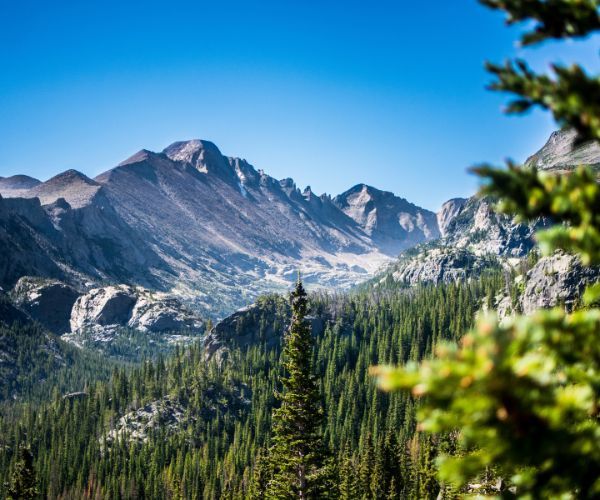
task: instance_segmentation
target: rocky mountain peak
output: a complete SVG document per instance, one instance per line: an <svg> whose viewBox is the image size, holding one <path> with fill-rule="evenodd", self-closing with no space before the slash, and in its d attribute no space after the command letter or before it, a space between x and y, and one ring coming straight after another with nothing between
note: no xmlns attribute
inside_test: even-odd
<svg viewBox="0 0 600 500"><path fill-rule="evenodd" d="M229 157L228 160L231 168L235 173L241 186L244 186L248 184L254 185L258 182L260 178L265 173L257 172L252 165L248 163L245 159L234 157Z"/></svg>
<svg viewBox="0 0 600 500"><path fill-rule="evenodd" d="M142 149L130 157L123 161L118 164L119 167L146 161L153 158L159 157L163 157L164 155L153 152L146 149Z"/></svg>
<svg viewBox="0 0 600 500"><path fill-rule="evenodd" d="M70 169L57 175L27 191L26 196L30 198L35 197L39 198L42 205L47 205L53 203L61 197L73 208L79 208L87 205L100 189L101 185L84 174L74 169Z"/></svg>
<svg viewBox="0 0 600 500"><path fill-rule="evenodd" d="M38 262L26 254L28 265L17 268L9 261L0 268L0 278L11 285L24 274L57 278L76 286L84 282L86 288L108 282L142 286L174 293L215 317L230 311L262 293L286 288L301 263L307 282L339 288L356 284L404 249L439 236L435 214L420 208L395 195L361 183L334 199L327 195L318 196L309 187L302 192L291 179L276 180L241 158L224 156L212 142L202 140L177 141L158 153L143 149L93 180L76 171L67 171L26 191L27 200L13 198L0 204L0 217L20 217L27 211L29 221L35 221L40 245ZM31 235L25 227L13 246L10 235L3 240L0 226L0 248L6 239L14 256ZM131 301L117 290L115 301L129 307Z"/></svg>
<svg viewBox="0 0 600 500"><path fill-rule="evenodd" d="M15 175L8 177L0 177L0 191L7 189L30 189L42 183L41 181L35 178L25 175Z"/></svg>
<svg viewBox="0 0 600 500"><path fill-rule="evenodd" d="M576 145L577 134L575 130L571 129L564 129L553 132L544 146L536 153L527 159L525 164L538 169L555 171L570 170L580 165L589 165L593 167L600 168L600 145L594 141L587 142L582 144Z"/></svg>
<svg viewBox="0 0 600 500"><path fill-rule="evenodd" d="M448 227L455 217L459 215L465 206L468 200L464 198L454 198L445 202L436 214L440 233L442 237L446 236Z"/></svg>
<svg viewBox="0 0 600 500"><path fill-rule="evenodd" d="M224 157L216 145L210 141L194 139L195 140L181 141L175 142L163 150L163 153L172 160L190 164L199 171L205 173L213 173L231 176L232 170L230 165L228 159Z"/></svg>
<svg viewBox="0 0 600 500"><path fill-rule="evenodd" d="M436 215L428 210L420 208L404 199L397 196L390 192L380 190L365 184L358 184L347 191L335 197L333 201L345 214L358 223L373 240L390 255L397 255L401 250L422 242L439 237L439 232Z"/></svg>
<svg viewBox="0 0 600 500"><path fill-rule="evenodd" d="M294 192L295 192L297 188L295 183L293 179L289 178L284 178L279 181L280 186L283 191L289 196Z"/></svg>
<svg viewBox="0 0 600 500"><path fill-rule="evenodd" d="M78 182L83 183L89 185L99 185L94 180L88 177L81 172L74 169L70 169L58 174L42 184L49 186L62 186L70 184L74 182Z"/></svg>
<svg viewBox="0 0 600 500"><path fill-rule="evenodd" d="M371 208L373 208L370 203L376 195L382 192L365 184L357 184L343 193L334 198L334 202L348 215L360 224L364 224Z"/></svg>

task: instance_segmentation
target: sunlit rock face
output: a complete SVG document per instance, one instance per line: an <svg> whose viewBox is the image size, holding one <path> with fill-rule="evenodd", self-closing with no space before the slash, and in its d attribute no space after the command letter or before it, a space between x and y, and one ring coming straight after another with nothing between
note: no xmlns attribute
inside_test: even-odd
<svg viewBox="0 0 600 500"><path fill-rule="evenodd" d="M436 216L433 212L421 208L389 192L379 190L365 184L359 184L338 196L333 201L344 213L358 224L382 250L390 255L396 255L402 250L423 242L439 238L440 233Z"/></svg>
<svg viewBox="0 0 600 500"><path fill-rule="evenodd" d="M553 171L568 171L580 165L587 165L597 170L600 166L600 145L594 141L576 145L576 133L572 128L558 131L553 132L545 145L536 153L527 159L526 165L542 170Z"/></svg>
<svg viewBox="0 0 600 500"><path fill-rule="evenodd" d="M465 206L468 200L464 198L454 198L444 203L441 208L436 214L440 236L443 237L447 235L447 230L449 225L461 212Z"/></svg>
<svg viewBox="0 0 600 500"><path fill-rule="evenodd" d="M292 179L276 180L242 159L224 156L213 142L203 140L178 141L158 153L142 150L94 179L74 170L63 172L44 182L27 179L0 182L0 193L7 198L0 211L8 222L0 230L0 248L15 256L15 264L0 263L0 286L11 287L24 275L41 276L60 280L83 291L107 283L120 283L171 293L203 313L218 317L250 302L261 293L288 289L300 269L308 286L347 288L373 275L402 249L439 237L436 215L386 192L362 184L337 197L315 194L309 187L300 191ZM20 261L17 252L28 239L29 254Z"/></svg>
<svg viewBox="0 0 600 500"><path fill-rule="evenodd" d="M584 267L577 257L560 252L552 256L541 258L527 274L524 290L520 298L521 311L528 315L537 309L560 306L570 312L576 304L580 300L585 287L600 279L600 269Z"/></svg>
<svg viewBox="0 0 600 500"><path fill-rule="evenodd" d="M117 285L98 288L93 289L78 297L72 308L70 319L70 332L75 333L93 332L99 337L104 336L108 337L117 330L124 328L129 328L144 332L160 332L188 330L193 331L200 331L203 325L202 319L183 304L177 299L163 293L153 292L144 288L125 285Z"/></svg>

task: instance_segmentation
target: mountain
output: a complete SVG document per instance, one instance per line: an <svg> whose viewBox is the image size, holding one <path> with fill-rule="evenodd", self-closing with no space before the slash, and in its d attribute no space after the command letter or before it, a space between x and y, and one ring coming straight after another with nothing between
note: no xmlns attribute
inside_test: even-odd
<svg viewBox="0 0 600 500"><path fill-rule="evenodd" d="M14 196L18 196L25 191L35 187L42 183L39 180L26 175L15 175L8 177L0 177L0 192L4 192L7 197L10 194Z"/></svg>
<svg viewBox="0 0 600 500"><path fill-rule="evenodd" d="M90 204L101 187L99 184L78 171L71 169L57 175L43 183L39 183L29 189L27 193L22 193L23 197L38 197L42 205L47 205L53 203L62 198L68 203L71 208L81 208Z"/></svg>
<svg viewBox="0 0 600 500"><path fill-rule="evenodd" d="M0 285L10 289L21 276L28 275L59 279L83 291L95 286L109 284L137 285L177 295L205 314L220 316L250 302L261 293L285 289L300 269L307 284L347 288L371 276L401 250L439 236L436 215L392 194L364 185L357 186L334 198L313 193L310 187L300 191L292 179L277 180L242 159L224 156L210 141L192 140L173 143L159 153L143 150L93 179L75 170L69 170L19 192L0 186L7 217L16 228L0 233L0 245L18 259L19 247L33 246L18 267L0 264Z"/></svg>
<svg viewBox="0 0 600 500"><path fill-rule="evenodd" d="M523 260L535 246L534 235L537 230L547 227L550 221L540 220L520 224L513 217L495 212L491 199L474 196L467 199L452 199L445 203L437 214L438 225L442 238L418 245L400 255L398 259L372 281L376 286L394 282L401 286L412 286L423 283L446 283L465 280L479 276L487 271L503 267L508 272L513 272L517 264L521 265ZM523 277L525 290L519 305L520 309L529 312L539 305L553 305L560 302L570 304L576 301L584 285L598 275L598 271L593 270L584 275L579 272L571 272L559 279L546 278L547 270L557 267L563 275L567 267L565 257L544 257ZM597 168L600 164L600 147L594 143L577 144L575 133L570 130L562 130L553 133L543 147L526 161L525 166L553 172L570 171L582 163ZM535 303L533 296L544 287L548 296L543 302ZM538 291L533 294L526 283L533 283ZM574 262L571 267L581 270Z"/></svg>
<svg viewBox="0 0 600 500"><path fill-rule="evenodd" d="M137 280L141 286L157 287L161 284L147 271L149 266L158 264L158 260L141 236L124 223L107 200L103 189L81 174L70 171L22 193L28 197L0 198L0 251L9 258L0 260L0 286L10 288L24 275L54 278L67 281L77 287L96 282ZM46 205L42 205L38 194Z"/></svg>
<svg viewBox="0 0 600 500"><path fill-rule="evenodd" d="M571 170L580 164L588 165L596 169L600 166L600 146L597 142L593 141L580 144L576 144L576 140L577 136L575 131L571 129L563 129L552 133L545 145L536 153L526 160L526 165L542 170L553 171L566 171Z"/></svg>
<svg viewBox="0 0 600 500"><path fill-rule="evenodd" d="M447 235L448 227L453 219L462 211L468 200L464 198L453 198L444 203L436 215L440 235L443 237Z"/></svg>
<svg viewBox="0 0 600 500"><path fill-rule="evenodd" d="M144 149L93 179L71 169L42 182L21 175L0 180L0 248L10 258L0 260L0 286L11 289L22 276L37 276L59 280L81 292L109 285L137 286L178 297L204 316L222 317L247 304L261 294L286 289L300 269L306 284L343 290L374 276L392 262L392 276L408 284L424 281L445 282L478 274L497 258L503 261L522 258L534 247L533 235L546 221L518 224L513 218L494 212L491 200L476 198L454 198L445 203L437 214L421 208L400 197L361 183L337 196L317 195L308 187L301 191L291 178L278 180L255 168L244 159L224 156L213 142L203 140L177 141L158 153ZM553 170L568 170L581 161L600 165L600 148L592 144L576 144L573 132L555 132L540 151L528 159L527 165ZM423 245L426 252L406 253L409 249ZM398 262L393 261L400 252L405 253Z"/></svg>
<svg viewBox="0 0 600 500"><path fill-rule="evenodd" d="M435 213L420 208L402 198L397 197L393 193L382 191L364 184L360 184L334 198L333 202L348 216L358 223L361 228L367 233L379 248L390 255L397 255L401 250L411 247L420 242L439 238L440 234Z"/></svg>

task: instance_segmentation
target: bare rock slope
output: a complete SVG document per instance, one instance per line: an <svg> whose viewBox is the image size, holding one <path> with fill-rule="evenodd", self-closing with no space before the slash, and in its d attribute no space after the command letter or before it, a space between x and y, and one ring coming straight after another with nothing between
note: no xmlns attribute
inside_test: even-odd
<svg viewBox="0 0 600 500"><path fill-rule="evenodd" d="M159 153L143 150L92 180L74 169L64 172L43 183L33 183L15 197L15 192L0 186L0 192L7 199L0 199L0 246L17 259L17 266L0 261L0 286L11 287L22 275L37 275L61 280L80 288L89 288L90 284L123 283L175 294L201 311L216 316L232 311L264 292L286 289L300 268L306 282L323 286L348 287L372 275L402 249L439 236L436 215L391 194L362 184L335 198L298 189L291 179L276 180L242 159L224 156L210 141L193 140L174 143ZM19 261L20 248L25 248L30 254Z"/></svg>
<svg viewBox="0 0 600 500"><path fill-rule="evenodd" d="M557 306L561 306L570 311L580 298L586 286L600 280L600 269L582 266L580 261L574 256L559 252L554 255L540 259L531 270L527 273L524 290L520 297L520 306L523 313L529 314L537 309Z"/></svg>
<svg viewBox="0 0 600 500"><path fill-rule="evenodd" d="M485 270L502 265L511 266L510 262L525 257L535 245L534 236L536 231L548 225L549 221L539 220L525 224L519 223L513 218L496 212L490 199L472 197L468 199L453 199L445 203L437 215L441 236L439 240L423 244L403 253L397 261L375 279L374 283L384 283L390 280L410 286L424 282L436 283L467 279L478 276ZM567 256L544 259L527 276L527 286L521 307L526 313L538 308L563 302L567 307L575 301L590 278L577 262L566 261ZM543 170L562 172L571 170L582 163L596 168L600 165L600 146L594 143L576 144L574 132L567 130L554 132L542 149L528 159L525 165ZM545 274L550 268L558 270L552 280Z"/></svg>
<svg viewBox="0 0 600 500"><path fill-rule="evenodd" d="M125 327L144 332L157 332L191 330L197 331L201 329L202 323L200 317L181 304L180 301L163 293L153 292L143 288L123 285L96 288L78 297L72 308L70 319L70 332L79 333L90 331L105 335L110 334L119 329Z"/></svg>
<svg viewBox="0 0 600 500"><path fill-rule="evenodd" d="M61 334L70 330L70 319L72 308L78 297L78 292L71 287L57 280L25 276L18 281L11 293L14 304L34 319L38 321L48 329L57 334Z"/></svg>

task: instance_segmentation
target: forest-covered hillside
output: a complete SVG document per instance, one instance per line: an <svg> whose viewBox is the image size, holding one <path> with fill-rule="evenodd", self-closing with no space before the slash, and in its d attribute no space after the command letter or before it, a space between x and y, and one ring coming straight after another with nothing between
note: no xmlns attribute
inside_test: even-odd
<svg viewBox="0 0 600 500"><path fill-rule="evenodd" d="M44 405L3 403L0 427L0 483L8 480L20 443L31 447L40 487L50 498L241 498L249 494L257 458L269 440L271 412L280 368L280 340L289 320L289 304L284 296L263 296L232 329L222 332L223 340L216 354L209 356L201 344L178 350L172 357L142 364L136 369L115 369L109 382L88 384L84 393L65 397L58 392ZM506 287L505 278L497 272L468 283L403 289L369 289L349 295L312 295L311 314L323 322L316 340L314 360L326 414L323 432L341 473L340 494L341 498L387 498L395 495L416 498L434 495L438 489L431 460L437 448L451 446L451 439L420 439L415 436L414 400L406 394L386 394L378 390L367 369L377 363L401 363L430 356L440 339L457 339L472 325L475 314L484 305L492 304L495 296Z"/></svg>

